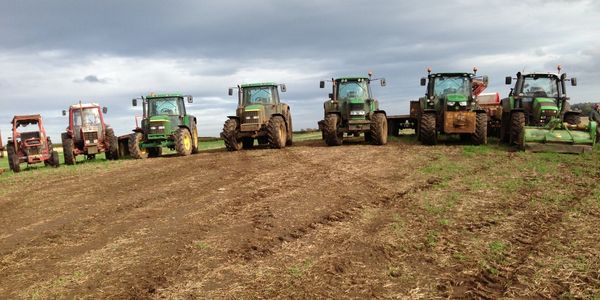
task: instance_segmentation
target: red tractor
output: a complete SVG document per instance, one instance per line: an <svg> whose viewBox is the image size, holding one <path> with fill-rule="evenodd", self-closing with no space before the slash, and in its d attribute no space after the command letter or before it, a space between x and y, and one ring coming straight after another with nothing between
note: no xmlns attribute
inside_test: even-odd
<svg viewBox="0 0 600 300"><path fill-rule="evenodd" d="M68 112L69 120L69 125L64 133L61 134L65 163L69 165L75 164L77 155L85 155L87 159L94 159L97 153L105 153L106 159L110 160L114 160L118 159L118 141L112 128L104 122L103 114L107 113L107 108L94 103L88 104L80 104L71 105ZM67 116L67 111L63 110L63 116Z"/></svg>
<svg viewBox="0 0 600 300"><path fill-rule="evenodd" d="M39 115L26 115L22 116L15 116L12 121L12 138L9 138L6 148L8 153L8 160L10 168L13 172L20 172L20 164L25 162L29 165L39 163L43 163L55 167L59 167L59 161L58 152L54 151L52 145L50 138L46 134L46 132L43 126L42 117ZM21 127L21 131L17 131Z"/></svg>

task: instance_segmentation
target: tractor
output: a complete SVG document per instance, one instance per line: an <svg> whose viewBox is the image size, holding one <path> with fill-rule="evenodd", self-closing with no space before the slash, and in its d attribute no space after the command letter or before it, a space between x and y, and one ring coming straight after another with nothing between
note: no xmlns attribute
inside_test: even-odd
<svg viewBox="0 0 600 300"><path fill-rule="evenodd" d="M118 142L113 129L106 124L103 115L107 113L107 108L94 103L85 104L79 103L70 106L68 112L63 109L62 114L69 117L69 125L61 135L63 149L63 153L65 164L72 165L76 163L78 155L85 155L86 159L90 160L95 158L97 154L104 153L107 160L111 160L118 159Z"/></svg>
<svg viewBox="0 0 600 300"><path fill-rule="evenodd" d="M22 116L14 116L12 123L12 137L9 137L6 148L8 153L8 160L10 168L13 172L20 172L20 163L26 163L29 165L41 163L55 167L59 167L59 159L58 152L54 150L50 139L46 134L41 115L24 115ZM21 131L25 128L32 131Z"/></svg>
<svg viewBox="0 0 600 300"><path fill-rule="evenodd" d="M228 93L232 97L235 88L238 92L238 105L235 116L229 116L224 125L221 135L224 141L227 150L232 151L237 151L241 149L249 149L253 147L255 138L259 145L268 145L272 148L279 149L292 145L293 141L292 117L289 105L281 102L279 97L278 86L281 92L286 92L286 84L267 83L259 83L238 85L237 87L229 88Z"/></svg>
<svg viewBox="0 0 600 300"><path fill-rule="evenodd" d="M0 158L4 158L4 153L5 149L4 145L2 141L2 136L0 131Z"/></svg>
<svg viewBox="0 0 600 300"><path fill-rule="evenodd" d="M591 151L595 142L596 128L598 124L591 122L587 125L581 124L580 117L581 113L570 109L569 98L566 93L567 81L573 86L577 85L577 78L568 78L566 73L561 73L560 65L557 73L517 73L515 79L511 76L506 77L505 83L511 86L513 79L517 81L511 90L508 97L501 100L502 108L502 118L501 137L502 141L516 146L521 150L529 150L537 152L582 153Z"/></svg>
<svg viewBox="0 0 600 300"><path fill-rule="evenodd" d="M476 76L477 68L473 68L473 73L431 73L431 68L428 68L428 78L421 78L420 86L427 86L425 97L419 98L419 113L417 131L417 137L424 145L435 145L438 141L438 133L449 134L459 134L462 140L469 141L476 145L487 144L487 114L477 103L476 96L481 88L480 82L486 87L488 80L487 76Z"/></svg>
<svg viewBox="0 0 600 300"><path fill-rule="evenodd" d="M371 81L379 81L382 87L386 86L386 82L385 78L372 78L372 74L370 71L367 77L355 76L357 77L342 77L335 79L331 78L332 88L332 93L329 94L329 99L324 102L324 119L318 122L319 128L322 132L322 136L328 146L338 146L343 144L344 135L358 137L362 132L366 141L376 145L385 145L387 141L388 130L387 125L386 111L379 109L379 102L373 97L371 86ZM325 88L325 81L320 81L320 88Z"/></svg>
<svg viewBox="0 0 600 300"><path fill-rule="evenodd" d="M139 99L142 103L143 109L143 114L141 126L135 128L133 133L129 136L128 145L128 149L131 156L136 159L143 159L149 157L157 157L162 155L162 149L165 147L175 151L180 156L189 156L187 155L198 153L198 139L197 122L196 117L187 114L185 102L189 103L193 103L193 97L189 95L184 95L176 93L168 94L157 94L153 93L144 97L132 99L132 105L137 107Z"/></svg>

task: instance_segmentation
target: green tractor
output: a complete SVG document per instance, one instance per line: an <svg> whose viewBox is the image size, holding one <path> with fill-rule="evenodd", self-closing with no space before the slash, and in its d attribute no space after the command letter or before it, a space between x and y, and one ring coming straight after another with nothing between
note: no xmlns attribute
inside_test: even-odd
<svg viewBox="0 0 600 300"><path fill-rule="evenodd" d="M227 150L232 151L237 151L241 149L248 149L253 148L255 138L259 145L268 145L272 148L278 149L292 145L292 118L289 105L280 102L278 86L282 92L286 92L286 85L273 83L255 83L249 84L239 85L233 88L229 88L228 93L231 97L235 88L238 92L238 105L235 116L228 116L228 120L224 124L223 130L221 134Z"/></svg>
<svg viewBox="0 0 600 300"><path fill-rule="evenodd" d="M579 111L571 111L566 92L566 82L570 81L571 86L577 86L576 78L568 78L565 73L560 73L561 69L559 65L557 74L549 73L517 73L515 86L511 90L508 98L502 99L502 118L501 137L502 141L516 146L521 150L530 150L536 152L582 153L591 151L595 142L596 128L597 124L593 122L586 124L581 124ZM506 85L511 85L514 77L508 76L505 81Z"/></svg>
<svg viewBox="0 0 600 300"><path fill-rule="evenodd" d="M376 145L385 145L387 142L388 125L385 111L379 108L379 102L373 97L371 86L371 81L379 81L382 87L386 85L386 78L380 78L374 79L370 71L367 77L343 77L331 80L332 84L332 93L329 94L329 99L324 102L324 120L319 121L318 125L322 133L322 136L328 146L342 146L344 135L358 137L362 132L366 141ZM325 81L320 81L320 88L325 88Z"/></svg>
<svg viewBox="0 0 600 300"><path fill-rule="evenodd" d="M476 95L480 89L481 84L487 85L488 80L487 76L476 76L477 68L473 68L473 73L432 73L429 67L427 78L421 78L420 85L428 87L425 96L419 99L417 137L424 145L435 145L438 141L438 133L449 134L459 134L462 140L469 141L476 145L487 144L487 112L479 106L476 100Z"/></svg>
<svg viewBox="0 0 600 300"><path fill-rule="evenodd" d="M143 117L141 123L129 137L128 144L129 152L132 157L136 159L143 159L149 157L157 157L162 155L162 148L166 147L172 150L175 150L178 155L185 156L198 152L198 140L197 123L195 117L187 114L184 98L189 103L193 102L193 96L177 94L151 94L145 97L132 99L132 105L137 106L138 100L142 100L143 112Z"/></svg>

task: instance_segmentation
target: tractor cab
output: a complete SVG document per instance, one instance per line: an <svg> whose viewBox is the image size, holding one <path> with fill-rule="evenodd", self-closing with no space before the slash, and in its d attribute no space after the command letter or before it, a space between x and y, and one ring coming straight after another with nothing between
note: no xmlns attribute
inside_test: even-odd
<svg viewBox="0 0 600 300"><path fill-rule="evenodd" d="M427 86L426 99L426 103L420 104L425 108L435 109L439 111L464 111L473 109L475 105L475 90L480 85L475 85L474 82L480 82L487 87L487 76L478 77L476 74L477 69L474 67L474 73L433 73L428 69L428 78L421 78L421 86Z"/></svg>
<svg viewBox="0 0 600 300"><path fill-rule="evenodd" d="M185 118L187 115L185 104L185 99L189 103L193 102L192 96L175 93L171 94L156 94L153 93L141 98L143 105L143 118L141 126L144 132L147 132L147 139L166 139L175 132L178 128L186 123ZM137 99L132 99L133 106L137 106Z"/></svg>

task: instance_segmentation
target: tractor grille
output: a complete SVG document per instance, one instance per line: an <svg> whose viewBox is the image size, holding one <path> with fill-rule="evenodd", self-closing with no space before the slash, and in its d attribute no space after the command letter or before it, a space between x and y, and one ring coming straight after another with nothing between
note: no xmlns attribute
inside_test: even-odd
<svg viewBox="0 0 600 300"><path fill-rule="evenodd" d="M98 140L98 132L84 132L84 140L88 143L96 143Z"/></svg>
<svg viewBox="0 0 600 300"><path fill-rule="evenodd" d="M37 155L41 154L41 147L31 147L24 149L26 151L24 151L27 155L28 156Z"/></svg>
<svg viewBox="0 0 600 300"><path fill-rule="evenodd" d="M259 111L251 111L247 112L244 112L243 117L242 123L249 124L254 124L259 123Z"/></svg>
<svg viewBox="0 0 600 300"><path fill-rule="evenodd" d="M357 111L364 110L365 106L363 103L350 103L350 111Z"/></svg>
<svg viewBox="0 0 600 300"><path fill-rule="evenodd" d="M165 133L164 126L163 129L158 129L157 126L153 126L149 128L149 134L163 134ZM156 129L151 129L154 127Z"/></svg>

